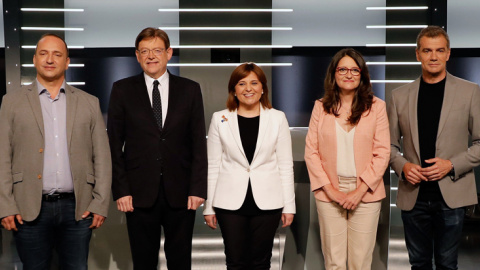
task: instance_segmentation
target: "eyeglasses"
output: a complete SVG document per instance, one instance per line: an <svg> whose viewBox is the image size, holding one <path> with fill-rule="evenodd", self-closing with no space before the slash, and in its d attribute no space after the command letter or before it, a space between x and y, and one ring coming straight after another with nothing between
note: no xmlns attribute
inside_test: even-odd
<svg viewBox="0 0 480 270"><path fill-rule="evenodd" d="M162 48L160 49L161 48L158 48L154 49L147 49L137 50L142 56L146 56L150 54L151 51L155 56L161 56L162 54L162 53L166 50Z"/></svg>
<svg viewBox="0 0 480 270"><path fill-rule="evenodd" d="M360 75L361 71L361 69L359 68L354 68L350 69L343 67L337 67L336 70L340 75L345 75L350 71L353 76L357 76Z"/></svg>

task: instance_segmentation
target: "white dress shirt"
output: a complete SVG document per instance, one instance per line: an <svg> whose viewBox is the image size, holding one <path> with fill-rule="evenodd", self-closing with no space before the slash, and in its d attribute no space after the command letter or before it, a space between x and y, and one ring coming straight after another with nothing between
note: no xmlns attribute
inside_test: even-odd
<svg viewBox="0 0 480 270"><path fill-rule="evenodd" d="M145 81L147 88L148 93L150 102L153 107L152 99L153 85L153 84L155 80L159 80L159 84L158 86L160 94L162 106L162 126L164 126L166 117L167 117L168 106L169 90L169 73L166 71L163 75L156 79L153 78L144 73Z"/></svg>

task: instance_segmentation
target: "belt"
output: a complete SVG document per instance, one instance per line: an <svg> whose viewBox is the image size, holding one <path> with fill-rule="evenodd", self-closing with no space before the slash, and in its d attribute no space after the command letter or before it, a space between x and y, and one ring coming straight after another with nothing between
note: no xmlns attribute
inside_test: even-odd
<svg viewBox="0 0 480 270"><path fill-rule="evenodd" d="M61 199L73 198L75 197L74 193L55 193L51 194L46 194L42 195L42 200L48 202L54 202Z"/></svg>

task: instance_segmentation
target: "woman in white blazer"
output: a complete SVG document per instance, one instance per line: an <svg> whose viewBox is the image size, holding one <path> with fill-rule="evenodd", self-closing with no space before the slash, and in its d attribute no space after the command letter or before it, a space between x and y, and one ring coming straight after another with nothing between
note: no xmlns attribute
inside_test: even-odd
<svg viewBox="0 0 480 270"><path fill-rule="evenodd" d="M292 223L295 211L295 202L293 172L293 163L290 132L287 120L283 112L273 109L268 98L268 89L265 73L254 63L245 63L236 68L231 75L228 87L227 109L214 113L210 125L207 142L208 154L208 195L204 210L205 219L208 226L215 230L218 221L224 239L227 269L270 269L270 260L272 255L273 239L280 220L282 220L284 228Z"/></svg>

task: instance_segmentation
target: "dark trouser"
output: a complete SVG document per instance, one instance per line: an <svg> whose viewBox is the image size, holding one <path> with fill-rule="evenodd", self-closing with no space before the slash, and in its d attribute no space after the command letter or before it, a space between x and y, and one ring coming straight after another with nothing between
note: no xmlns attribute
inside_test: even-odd
<svg viewBox="0 0 480 270"><path fill-rule="evenodd" d="M167 261L167 266L169 270L191 270L191 260L192 240L195 217L195 211L191 210L187 210L187 207L179 209L171 208L168 204L161 186L157 200L154 206L150 208L136 208L130 213L126 213L129 238L133 262L135 270L156 270L159 256L161 233L161 227L163 226L165 239L164 246L165 254Z"/></svg>
<svg viewBox="0 0 480 270"><path fill-rule="evenodd" d="M409 260L413 270L432 270L432 254L434 257L437 270L451 270L458 269L458 250L463 224L465 212L465 208L459 208L451 209L442 201L417 201L414 207L411 211L402 211L402 218L404 225L406 243L409 255Z"/></svg>
<svg viewBox="0 0 480 270"><path fill-rule="evenodd" d="M272 255L273 240L282 215L282 210L266 211L265 214L250 216L237 214L233 211L224 210L215 208L216 215L222 234L224 240L227 270L251 270L270 269L270 262Z"/></svg>
<svg viewBox="0 0 480 270"><path fill-rule="evenodd" d="M92 231L88 227L93 223L91 218L79 221L75 221L75 198L66 198L53 202L42 202L41 210L39 216L33 222L24 222L23 226L17 223L18 231L14 233L18 252L23 265L23 270L46 270L50 269L50 260L54 246L59 256L60 270L87 270L87 266L89 246Z"/></svg>

